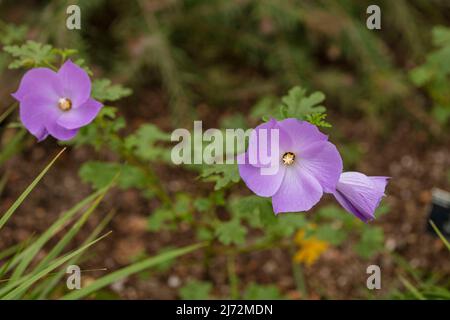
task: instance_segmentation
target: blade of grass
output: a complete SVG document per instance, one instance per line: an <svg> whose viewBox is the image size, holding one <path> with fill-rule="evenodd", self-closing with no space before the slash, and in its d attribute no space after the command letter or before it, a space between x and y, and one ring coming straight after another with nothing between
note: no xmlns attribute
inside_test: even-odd
<svg viewBox="0 0 450 320"><path fill-rule="evenodd" d="M426 300L426 298L421 294L417 288L413 285L405 278L401 276L399 276L400 281L401 281L406 288L418 299L421 300Z"/></svg>
<svg viewBox="0 0 450 320"><path fill-rule="evenodd" d="M19 264L11 277L13 281L17 280L23 273L28 266L39 251L54 235L64 227L67 222L85 206L92 201L97 197L107 192L110 186L108 186L102 189L101 189L87 197L73 207L62 214L60 218L47 229L42 235L37 238L35 242L26 249L21 255L19 261L15 261L15 262L12 266L13 268L18 262Z"/></svg>
<svg viewBox="0 0 450 320"><path fill-rule="evenodd" d="M9 219L15 211L22 203L29 194L35 187L39 182L45 175L55 162L61 155L65 150L67 148L63 148L53 159L41 172L25 190L18 198L13 204L0 219L0 230Z"/></svg>
<svg viewBox="0 0 450 320"><path fill-rule="evenodd" d="M14 245L5 249L0 252L0 260L4 259L12 255L17 252L17 250L21 247L21 243Z"/></svg>
<svg viewBox="0 0 450 320"><path fill-rule="evenodd" d="M20 243L18 248L13 257L8 260L0 269L0 282L4 282L1 279L5 273L6 274L8 271L10 266L18 257L28 245L30 242L34 240L34 237L32 236Z"/></svg>
<svg viewBox="0 0 450 320"><path fill-rule="evenodd" d="M0 181L0 196L1 196L5 188L6 184L8 180L9 174L7 171L2 177Z"/></svg>
<svg viewBox="0 0 450 320"><path fill-rule="evenodd" d="M18 103L16 102L15 102L4 111L0 116L0 125L14 110L18 107Z"/></svg>
<svg viewBox="0 0 450 320"><path fill-rule="evenodd" d="M67 245L79 231L88 219L89 217L95 210L104 197L106 193L102 193L101 195L97 197L93 203L85 212L81 217L71 228L63 237L52 249L39 263L36 267L34 271L39 271L44 268L47 263L57 257L64 249Z"/></svg>
<svg viewBox="0 0 450 320"><path fill-rule="evenodd" d="M34 296L37 296L37 299L45 299L49 294L58 284L65 275L65 270L61 270L59 273L47 281L43 282L33 293ZM103 230L108 224L111 220L115 213L112 211L100 222L94 230L89 236L83 243L82 246L90 242L96 238ZM82 258L83 254L78 255L67 262L67 265L72 265L77 264L80 259Z"/></svg>
<svg viewBox="0 0 450 320"><path fill-rule="evenodd" d="M433 221L431 220L429 220L429 222L434 230L437 234L439 237L443 242L447 248L449 251L450 249L450 243L448 241L437 227Z"/></svg>
<svg viewBox="0 0 450 320"><path fill-rule="evenodd" d="M41 271L34 274L32 273L21 278L18 283L7 284L12 287L16 289L14 289L4 296L2 299L9 300L16 299L25 291L39 280L55 269L62 265L68 261L107 236L112 232L109 232L104 235L89 243L83 246L69 254L58 259Z"/></svg>
<svg viewBox="0 0 450 320"><path fill-rule="evenodd" d="M151 267L196 250L204 246L204 244L196 244L186 247L172 250L136 263L112 273L97 280L88 286L79 290L76 290L62 297L63 300L69 300L80 299L102 288L138 272L142 271Z"/></svg>
<svg viewBox="0 0 450 320"><path fill-rule="evenodd" d="M14 135L14 136L1 151L0 154L0 166L16 153L18 153L22 146L21 141L22 143L22 139L26 136L26 130L22 128L19 132Z"/></svg>

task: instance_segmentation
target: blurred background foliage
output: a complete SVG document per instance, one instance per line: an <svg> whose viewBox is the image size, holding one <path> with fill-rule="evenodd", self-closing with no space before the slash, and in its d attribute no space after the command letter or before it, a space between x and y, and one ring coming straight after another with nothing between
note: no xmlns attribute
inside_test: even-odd
<svg viewBox="0 0 450 320"><path fill-rule="evenodd" d="M55 47L79 49L89 64L101 67L106 76L118 79L140 93L149 87L160 86L169 105L174 123L186 122L196 117L196 106L205 104L212 107L240 110L243 101L254 102L261 97L277 95L298 84L325 92L332 110L357 117L361 114L368 117L371 126L378 130L394 125L397 117L411 116L436 135L440 132L440 127L429 114L428 106L423 105L424 94L414 91L414 85L426 86L426 94L436 98L438 105L433 108L433 114L440 123L447 122L448 99L439 87L447 83L448 55L448 32L443 26L431 33L434 26L447 24L449 4L444 1L377 1L382 10L382 31L370 31L365 27L366 9L371 1L312 1L194 0L122 1L91 0L77 2L82 9L82 32L69 32L63 27L47 27L65 25L67 1L25 1L19 5L11 1L4 1L0 4L3 17L17 16L14 20L21 23L20 28L2 24L2 42L7 45L21 39L27 34L23 21L30 27L28 34L38 41L52 43ZM406 72L424 63L424 66L413 72L411 82ZM20 7L32 6L33 10L20 11ZM137 102L131 99L129 105Z"/></svg>

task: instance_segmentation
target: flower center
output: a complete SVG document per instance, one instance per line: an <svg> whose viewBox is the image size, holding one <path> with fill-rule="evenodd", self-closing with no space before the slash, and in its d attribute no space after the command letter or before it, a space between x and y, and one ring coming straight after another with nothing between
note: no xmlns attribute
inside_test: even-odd
<svg viewBox="0 0 450 320"><path fill-rule="evenodd" d="M282 157L283 164L288 165L292 165L294 163L295 159L295 154L291 152L286 152Z"/></svg>
<svg viewBox="0 0 450 320"><path fill-rule="evenodd" d="M58 107L63 111L69 111L72 107L72 101L70 99L66 98L62 98L58 100Z"/></svg>

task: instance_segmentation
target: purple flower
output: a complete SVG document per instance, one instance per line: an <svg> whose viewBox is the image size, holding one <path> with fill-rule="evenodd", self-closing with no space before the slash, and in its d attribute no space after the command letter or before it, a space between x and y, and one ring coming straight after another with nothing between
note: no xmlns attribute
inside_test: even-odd
<svg viewBox="0 0 450 320"><path fill-rule="evenodd" d="M272 204L275 213L307 211L317 203L325 192L332 193L335 189L342 170L342 160L339 153L334 145L328 141L328 137L319 131L317 127L307 122L291 118L280 121L272 119L268 122L260 125L254 131L249 140L249 148L246 153L238 157L240 175L248 187L256 194L263 197L272 197ZM276 129L278 134L278 147L268 143L266 148L264 143L260 147L258 131L264 130L271 136L274 131L270 129ZM259 159L265 153L276 160L271 162L249 161L253 158ZM274 170L272 174L264 174L263 169L267 169L271 166ZM257 157L252 153L257 152ZM265 141L271 141L270 137Z"/></svg>
<svg viewBox="0 0 450 320"><path fill-rule="evenodd" d="M384 195L385 190L389 177L374 176L370 177L358 172L345 172L341 174L336 190L333 193L338 202L349 212L353 214L364 222L367 222L374 219L374 213Z"/></svg>
<svg viewBox="0 0 450 320"><path fill-rule="evenodd" d="M80 128L88 124L95 118L102 106L100 102L90 98L91 90L91 82L87 73L80 67L68 60L62 66L57 73L47 68L35 68L28 71L22 79L18 91L11 95L20 102L20 118L25 127L40 141L46 138L49 134L54 137L60 140L68 140L74 137Z"/></svg>

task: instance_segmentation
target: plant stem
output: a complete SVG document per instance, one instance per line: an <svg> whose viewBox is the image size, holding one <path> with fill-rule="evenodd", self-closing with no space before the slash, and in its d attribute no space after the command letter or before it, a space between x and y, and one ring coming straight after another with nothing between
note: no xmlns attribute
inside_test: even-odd
<svg viewBox="0 0 450 320"><path fill-rule="evenodd" d="M302 266L299 264L295 263L295 262L291 257L292 264L292 270L294 279L297 289L302 295L302 299L304 299L308 297L308 291L306 285L305 279ZM290 246L290 247L291 256L292 258L295 252L295 249L293 245Z"/></svg>
<svg viewBox="0 0 450 320"><path fill-rule="evenodd" d="M1 114L0 117L0 123L2 123L14 110L18 107L18 103L17 102L13 102L6 110L6 111Z"/></svg>
<svg viewBox="0 0 450 320"><path fill-rule="evenodd" d="M227 264L228 274L230 286L230 295L231 299L235 300L239 299L239 280L236 273L235 255L231 254L227 256Z"/></svg>

